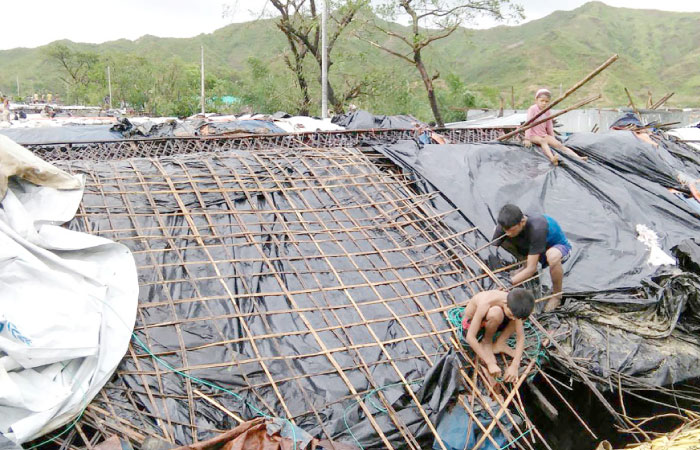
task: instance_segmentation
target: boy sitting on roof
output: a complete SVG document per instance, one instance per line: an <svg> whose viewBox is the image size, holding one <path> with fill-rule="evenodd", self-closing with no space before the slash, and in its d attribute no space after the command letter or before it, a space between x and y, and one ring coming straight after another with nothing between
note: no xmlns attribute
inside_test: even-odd
<svg viewBox="0 0 700 450"><path fill-rule="evenodd" d="M544 269L549 266L552 285L553 294L558 294L548 301L544 311L553 311L561 302L561 296L563 277L563 269L562 264L569 257L572 247L558 223L549 216L536 214L526 215L515 205L507 204L501 209L497 220L498 224L493 236L493 240L499 239L494 245L501 246L520 260L525 259L526 265L514 274L511 279L512 285L517 285L530 278L536 274L538 261Z"/></svg>
<svg viewBox="0 0 700 450"><path fill-rule="evenodd" d="M534 298L530 291L520 288L516 288L509 292L494 290L480 292L472 297L465 308L462 324L462 328L466 333L467 342L479 357L486 363L488 372L493 376L500 376L501 370L496 361L495 354L502 353L509 354L513 359L504 376L504 382L514 382L517 378L521 359L525 346L525 336L523 322L531 313L534 308ZM516 331L516 346L514 350L508 346L507 339ZM483 327L485 331L481 343L477 338L478 330ZM502 332L494 344L493 338L497 331ZM474 323L479 326L470 326Z"/></svg>
<svg viewBox="0 0 700 450"><path fill-rule="evenodd" d="M553 165L558 165L559 160L550 147L557 149L578 160L583 161L587 160L587 157L582 157L578 155L573 151L557 140L553 131L553 121L550 119L545 122L530 128L525 131L525 139L524 144L528 147L533 143L540 146ZM546 108L551 99L551 94L549 90L543 88L538 90L535 96L535 103L527 111L527 120L528 122ZM538 120L551 116L549 110L537 119Z"/></svg>

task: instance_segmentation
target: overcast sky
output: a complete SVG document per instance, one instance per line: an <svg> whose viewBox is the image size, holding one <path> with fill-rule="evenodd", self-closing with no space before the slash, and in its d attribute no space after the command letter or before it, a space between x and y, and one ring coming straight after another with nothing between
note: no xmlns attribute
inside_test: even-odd
<svg viewBox="0 0 700 450"><path fill-rule="evenodd" d="M242 22L254 19L267 1L262 0L122 0L117 2L102 0L2 0L3 25L0 49L41 46L56 40L67 39L77 42L99 43L122 38L135 39L146 34L162 37L191 37L203 33L209 33L232 22ZM607 5L634 8L661 9L669 11L700 11L700 0L604 0ZM570 10L584 4L587 0L513 0L524 6L526 21L540 18L556 10ZM491 26L492 22L484 21L474 25L481 28ZM228 5L229 14L223 14Z"/></svg>

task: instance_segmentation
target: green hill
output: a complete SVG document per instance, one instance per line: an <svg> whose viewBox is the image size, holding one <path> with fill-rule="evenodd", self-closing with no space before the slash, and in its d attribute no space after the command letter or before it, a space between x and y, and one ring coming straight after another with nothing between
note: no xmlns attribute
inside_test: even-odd
<svg viewBox="0 0 700 450"><path fill-rule="evenodd" d="M500 93L510 104L510 91L513 86L518 107L529 106L533 92L539 87L548 86L556 95L561 84L565 90L614 53L619 54L620 59L577 94L577 98L600 91L604 97L596 106L618 106L628 103L623 88L629 89L640 107L646 102L647 91L652 91L655 100L671 90L676 93L668 106L699 107L700 72L697 63L700 59L700 13L679 13L609 7L601 2L591 2L571 11L558 11L546 17L517 26L501 26L485 30L460 30L447 39L437 42L427 51L426 60L431 71L439 70L438 89L444 106L458 104L451 101L467 88L478 106L497 106ZM97 45L59 41L74 50L96 53L104 57L118 55L149 61L177 60L191 69L199 62L200 46L204 46L206 72L227 79L226 88L232 95L243 96L257 89L275 99L267 108L293 108L296 92L293 78L283 63L286 41L271 19L241 24L233 24L211 33L185 39L162 38L146 35L134 41L120 40ZM421 82L414 68L362 42L347 32L333 51L332 83L341 88L359 79L366 80L364 94L352 102L376 112L393 113L411 112L427 120L430 116ZM18 76L23 96L37 91L65 92L65 84L60 81L57 66L47 60L46 51L42 47L33 49L19 48L0 52L0 91L14 93ZM307 63L314 96L318 90L317 67L311 60ZM258 60L257 70L249 63L250 57ZM257 86L261 81L261 72L266 77L266 86ZM121 68L116 63L111 69L117 74Z"/></svg>

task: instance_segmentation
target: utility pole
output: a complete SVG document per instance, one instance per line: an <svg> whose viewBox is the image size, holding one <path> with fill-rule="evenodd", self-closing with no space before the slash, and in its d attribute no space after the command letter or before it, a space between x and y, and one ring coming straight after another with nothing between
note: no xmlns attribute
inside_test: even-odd
<svg viewBox="0 0 700 450"><path fill-rule="evenodd" d="M322 112L321 117L324 119L328 117L328 77L327 68L328 70L327 61L327 29L326 31L328 8L328 0L323 0L322 17L321 27L322 41L322 99L321 106Z"/></svg>
<svg viewBox="0 0 700 450"><path fill-rule="evenodd" d="M201 114L204 115L205 113L205 100L204 79L204 55L203 44L201 47Z"/></svg>
<svg viewBox="0 0 700 450"><path fill-rule="evenodd" d="M112 109L112 94L111 79L111 75L110 66L107 66L107 77L108 81L109 99L109 108Z"/></svg>

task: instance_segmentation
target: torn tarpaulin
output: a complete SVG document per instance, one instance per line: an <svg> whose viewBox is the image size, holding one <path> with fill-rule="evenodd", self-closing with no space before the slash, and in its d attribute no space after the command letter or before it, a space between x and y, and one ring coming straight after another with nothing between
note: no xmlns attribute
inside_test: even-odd
<svg viewBox="0 0 700 450"><path fill-rule="evenodd" d="M241 423L235 428L207 441L199 442L177 448L174 450L214 450L218 449L229 450L319 450L357 450L357 447L342 443L325 440L320 442L302 429L288 421L276 418L260 418Z"/></svg>
<svg viewBox="0 0 700 450"><path fill-rule="evenodd" d="M350 129L374 129L378 128L387 129L413 129L419 127L426 127L427 125L414 117L409 115L398 115L394 116L376 115L364 110L359 110L350 113L334 116L331 123Z"/></svg>
<svg viewBox="0 0 700 450"><path fill-rule="evenodd" d="M697 363L700 353L700 280L697 275L684 272L676 268L659 269L658 274L643 284L644 299L647 304L631 303L629 298L612 293L596 295L583 301L569 302L554 314L543 315L541 322L553 335L565 336L557 342L586 369L601 381L616 373L631 377L622 380L623 385L665 386L699 377L700 373ZM568 367L568 360L553 352L553 359L559 366Z"/></svg>

